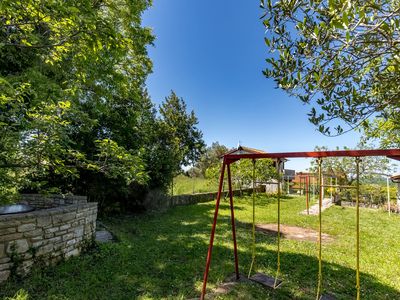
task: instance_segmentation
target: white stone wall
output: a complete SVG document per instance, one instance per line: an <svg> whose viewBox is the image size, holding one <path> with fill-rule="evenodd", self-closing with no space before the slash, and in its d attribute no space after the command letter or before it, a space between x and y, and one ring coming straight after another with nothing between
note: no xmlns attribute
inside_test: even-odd
<svg viewBox="0 0 400 300"><path fill-rule="evenodd" d="M56 262L62 259L79 254L84 241L90 240L94 237L96 224L97 212L97 203L86 203L86 199L79 197L79 201L71 202L73 204L52 202L50 197L43 198L23 195L23 202L35 206L35 201L48 204L51 208L35 210L31 212L11 215L0 215L0 282L4 281L10 276L12 268L16 269L18 274L23 275L27 274L36 260L40 259L49 264ZM27 198L35 198L36 200L27 201ZM71 199L78 196L70 196ZM36 207L44 207L39 204ZM58 196L53 198L58 200ZM57 207L51 206L62 205Z"/></svg>

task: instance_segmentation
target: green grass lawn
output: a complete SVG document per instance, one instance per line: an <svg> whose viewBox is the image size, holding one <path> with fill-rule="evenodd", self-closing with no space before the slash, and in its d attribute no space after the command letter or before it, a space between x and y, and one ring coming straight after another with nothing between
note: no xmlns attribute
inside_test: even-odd
<svg viewBox="0 0 400 300"><path fill-rule="evenodd" d="M104 220L119 239L118 243L103 245L83 256L74 258L53 267L34 270L31 275L22 281L12 280L0 286L0 297L12 296L21 288L27 291L31 299L183 299L199 297L214 208L213 202L174 208L163 214L121 217ZM362 299L400 299L400 217L395 215L389 217L385 212L361 209L361 279ZM333 236L335 241L323 246L323 285L326 291L334 294L339 299L355 299L355 208L332 207L323 213L323 231ZM317 278L317 248L314 242L303 242L283 239L282 244L281 269L284 282L280 288L274 291L264 289L256 284L241 283L230 294L222 296L218 299L315 299ZM228 203L224 201L221 206L208 286L211 290L234 270L232 244ZM240 268L243 273L247 273L251 259L251 197L235 198ZM298 215L305 207L303 196L282 200L282 223L318 229L318 217ZM274 274L276 266L276 238L257 233L257 255L254 270ZM257 196L257 223L276 223L277 199Z"/></svg>
<svg viewBox="0 0 400 300"><path fill-rule="evenodd" d="M217 191L218 187L218 183L211 182L205 178L195 177L189 177L181 174L174 178L174 182L173 193L175 195L190 194L208 192L213 192Z"/></svg>

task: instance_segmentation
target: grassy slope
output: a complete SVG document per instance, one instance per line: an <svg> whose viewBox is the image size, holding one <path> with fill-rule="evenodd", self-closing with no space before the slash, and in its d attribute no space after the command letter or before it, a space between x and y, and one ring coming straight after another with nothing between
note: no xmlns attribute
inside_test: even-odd
<svg viewBox="0 0 400 300"><path fill-rule="evenodd" d="M22 282L11 281L0 287L0 297L13 295L19 288L25 288L33 299L184 299L199 296L213 212L214 203L204 203L197 205L174 208L167 213L135 217L126 217L107 220L109 225L119 237L122 242L102 246L94 253L73 259L42 271L38 270ZM400 241L398 237L400 216L389 217L382 212L363 209L361 213L362 238L361 243L361 282L363 299L400 299ZM355 298L355 272L355 210L351 208L332 207L323 213L324 231L335 237L335 242L323 246L324 287L341 299ZM282 277L285 283L277 291L269 291L253 284L241 284L230 294L220 299L315 299L317 272L316 243L282 240ZM234 270L230 229L229 206L225 201L221 207L208 287L212 288ZM243 272L247 272L251 257L251 212L250 197L236 200L236 211L240 267ZM302 216L297 213L304 209L304 198L283 199L282 208L282 223L317 229L317 216ZM274 274L276 266L276 239L257 233L257 254L255 270ZM257 222L267 223L276 222L276 199L259 196L257 200Z"/></svg>
<svg viewBox="0 0 400 300"><path fill-rule="evenodd" d="M174 188L173 195L189 194L207 192L213 192L217 190L217 183L213 184L208 180L204 178L200 178L194 177L192 178L184 175L180 175L174 178Z"/></svg>

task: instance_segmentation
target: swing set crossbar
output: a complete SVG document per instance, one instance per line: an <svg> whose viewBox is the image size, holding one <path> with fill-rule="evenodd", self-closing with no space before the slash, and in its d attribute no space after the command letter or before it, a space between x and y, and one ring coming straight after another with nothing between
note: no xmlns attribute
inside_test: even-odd
<svg viewBox="0 0 400 300"><path fill-rule="evenodd" d="M233 153L229 153L223 156L227 161L233 160L244 159L255 159L270 158L274 159L278 158L282 159L291 158L313 158L336 157L357 157L380 156L385 156L392 159L400 160L400 149L376 149L372 150L347 150L325 151L299 152L293 152L271 153L241 153L237 154Z"/></svg>

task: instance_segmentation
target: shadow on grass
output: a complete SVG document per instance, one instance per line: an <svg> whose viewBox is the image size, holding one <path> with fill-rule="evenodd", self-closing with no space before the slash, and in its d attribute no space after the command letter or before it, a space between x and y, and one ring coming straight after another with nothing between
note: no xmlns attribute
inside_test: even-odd
<svg viewBox="0 0 400 300"><path fill-rule="evenodd" d="M11 296L21 287L29 293L31 299L136 299L140 298L161 299L182 299L198 297L203 275L211 225L211 216L214 209L214 203L203 204L176 208L163 214L124 217L104 220L119 238L120 243L101 245L99 249L80 257L74 258L53 267L34 270L31 275L22 281L10 281L1 286L0 297ZM282 265L282 278L285 282L280 289L275 291L265 290L257 285L240 284L227 298L258 299L314 299L318 264L316 257L300 254L283 252L281 257ZM230 223L229 217L220 216L218 224L209 280L209 286L216 285L234 270ZM324 263L324 285L329 292L334 294L340 299L355 298L354 270L335 264ZM400 292L382 284L375 278L367 274L361 273L363 299L400 299ZM246 248L239 248L240 269L246 273L251 261L251 237L248 226L238 226L237 232L239 245L250 245ZM276 262L276 252L257 246L256 270L274 274ZM267 244L274 243L276 238L263 238L263 242Z"/></svg>

